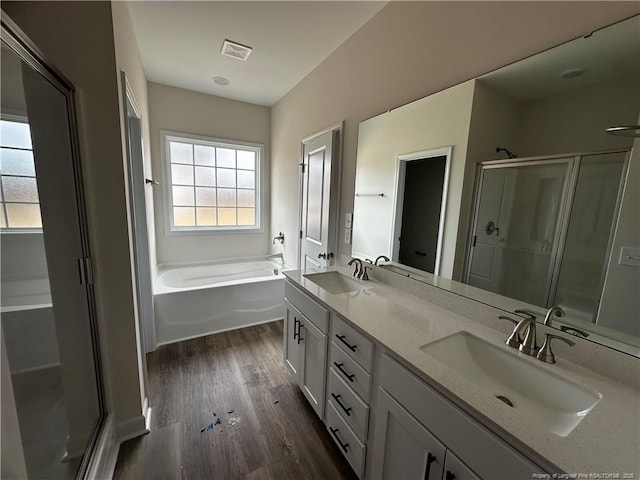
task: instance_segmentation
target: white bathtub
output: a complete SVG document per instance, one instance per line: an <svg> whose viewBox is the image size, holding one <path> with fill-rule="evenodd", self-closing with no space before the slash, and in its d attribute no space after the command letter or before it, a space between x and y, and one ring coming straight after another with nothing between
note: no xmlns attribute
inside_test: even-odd
<svg viewBox="0 0 640 480"><path fill-rule="evenodd" d="M262 258L223 264L190 265L162 268L158 271L154 285L154 295L157 345L166 344L223 331L230 330L281 319L283 314L284 277L281 272L282 264L280 260L270 260Z"/></svg>

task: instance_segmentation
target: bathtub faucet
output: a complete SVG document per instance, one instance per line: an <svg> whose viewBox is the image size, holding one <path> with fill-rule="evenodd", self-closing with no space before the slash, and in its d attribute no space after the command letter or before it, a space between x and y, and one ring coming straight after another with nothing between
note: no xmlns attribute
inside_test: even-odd
<svg viewBox="0 0 640 480"><path fill-rule="evenodd" d="M283 244L285 239L284 234L283 232L279 232L277 236L273 238L273 242L271 243L275 244L277 239L278 242L279 241L280 244Z"/></svg>
<svg viewBox="0 0 640 480"><path fill-rule="evenodd" d="M278 253L276 254L267 255L265 259L280 258L283 268L284 266L284 261L283 254L281 253Z"/></svg>

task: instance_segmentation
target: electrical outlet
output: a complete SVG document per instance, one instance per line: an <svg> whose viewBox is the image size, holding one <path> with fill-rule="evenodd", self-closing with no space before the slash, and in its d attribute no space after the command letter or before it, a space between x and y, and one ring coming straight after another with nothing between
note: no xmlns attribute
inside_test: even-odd
<svg viewBox="0 0 640 480"><path fill-rule="evenodd" d="M619 264L624 265L640 267L640 248L630 247L621 247L620 251Z"/></svg>
<svg viewBox="0 0 640 480"><path fill-rule="evenodd" d="M352 229L350 228L346 228L348 229L345 229L344 239L344 243L350 245L352 241Z"/></svg>

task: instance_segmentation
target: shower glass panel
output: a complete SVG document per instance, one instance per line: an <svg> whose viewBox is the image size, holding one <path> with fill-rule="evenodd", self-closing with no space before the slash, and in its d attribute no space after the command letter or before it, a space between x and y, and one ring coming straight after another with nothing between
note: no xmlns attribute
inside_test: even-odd
<svg viewBox="0 0 640 480"><path fill-rule="evenodd" d="M570 168L572 158L547 161L535 161L523 163L507 163L483 167L477 199L476 216L468 279L468 284L536 305L547 305L553 275L555 254L559 246L560 217L565 201Z"/></svg>
<svg viewBox="0 0 640 480"><path fill-rule="evenodd" d="M77 165L74 159L69 89L50 74L3 29L2 36L0 145L1 275L2 373L4 390L10 384L13 399L2 400L3 420L9 417L18 428L7 433L3 424L2 441L11 442L13 455L2 459L2 477L50 478L73 479L82 474L102 416L102 409L95 332L92 326L91 286L81 280L79 261L89 255L79 206L81 201Z"/></svg>
<svg viewBox="0 0 640 480"><path fill-rule="evenodd" d="M613 233L617 202L621 193L622 180L627 152L595 154L582 157L580 164L560 269L554 304L560 306L572 317L594 323L597 315L609 254L611 238Z"/></svg>

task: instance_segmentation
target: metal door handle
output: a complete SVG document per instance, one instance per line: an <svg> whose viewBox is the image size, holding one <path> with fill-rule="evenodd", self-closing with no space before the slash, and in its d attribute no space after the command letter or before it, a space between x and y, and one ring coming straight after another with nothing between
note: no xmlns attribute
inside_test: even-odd
<svg viewBox="0 0 640 480"><path fill-rule="evenodd" d="M340 394L336 395L335 393L331 393L331 395L338 404L343 410L346 414L347 416L351 416L350 411L353 409L350 407L345 407L339 399L341 396Z"/></svg>
<svg viewBox="0 0 640 480"><path fill-rule="evenodd" d="M334 257L332 256L334 256L332 252L326 253L328 252L322 252L324 253L319 253L318 256L319 259L329 259Z"/></svg>
<svg viewBox="0 0 640 480"><path fill-rule="evenodd" d="M349 443L343 443L340 439L337 434L339 430L340 429L334 429L330 426L329 429L332 434L339 445L344 451L345 453L349 453L348 452L347 448L349 447Z"/></svg>
<svg viewBox="0 0 640 480"><path fill-rule="evenodd" d="M436 457L432 454L429 451L427 458L425 471L424 480L429 480L431 464L435 461L436 461Z"/></svg>
<svg viewBox="0 0 640 480"><path fill-rule="evenodd" d="M296 339L299 335L299 330L296 328L299 324L300 323L296 316L295 318L294 316L294 328L293 339Z"/></svg>
<svg viewBox="0 0 640 480"><path fill-rule="evenodd" d="M303 338L301 336L301 328L303 327L300 321L298 321L298 334L297 343L300 344L303 340Z"/></svg>
<svg viewBox="0 0 640 480"><path fill-rule="evenodd" d="M500 228L496 226L494 222L493 221L489 221L486 226L485 228L485 232L487 235L491 235L495 232L498 237Z"/></svg>
<svg viewBox="0 0 640 480"><path fill-rule="evenodd" d="M353 383L354 382L355 374L350 374L343 369L343 363L340 363L334 362L334 364L339 371L351 382Z"/></svg>
<svg viewBox="0 0 640 480"><path fill-rule="evenodd" d="M344 339L346 338L345 335L340 335L336 334L336 337L349 349L353 352L356 352L357 346L355 345L351 345Z"/></svg>

